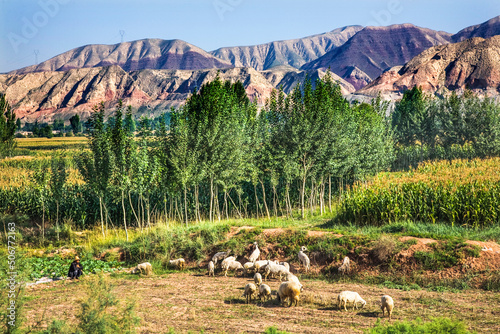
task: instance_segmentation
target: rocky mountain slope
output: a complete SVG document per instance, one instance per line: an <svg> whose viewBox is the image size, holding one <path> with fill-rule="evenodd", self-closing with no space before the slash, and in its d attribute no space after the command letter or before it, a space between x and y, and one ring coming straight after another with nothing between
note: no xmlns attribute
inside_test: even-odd
<svg viewBox="0 0 500 334"><path fill-rule="evenodd" d="M51 71L65 71L80 68L100 67L113 65L117 65L127 71L146 69L169 69L192 70L214 68L228 68L233 67L230 63L215 57L203 50L186 42L178 40L144 39L141 40L110 45L100 45L96 44L79 47L61 54L41 63L10 72L10 74L23 74L32 72Z"/></svg>
<svg viewBox="0 0 500 334"><path fill-rule="evenodd" d="M373 79L377 77L385 70L397 65L403 65L412 58L431 46L450 43L451 35L447 33L419 27L409 24L402 24L385 27L366 27L351 38L344 45L329 52L317 59L304 65L301 69L329 69L352 84L357 89L361 88Z"/></svg>
<svg viewBox="0 0 500 334"><path fill-rule="evenodd" d="M316 70L306 72L295 69L275 69L263 72L259 72L251 68L208 69L202 70L163 70L147 69L135 71L126 71L119 66L114 66L74 69L66 71L51 71L22 74L8 74L0 75L0 91L5 92L18 117L25 121L31 122L35 120L50 121L56 118L67 120L76 112L86 118L94 105L104 101L108 109L113 109L120 98L127 105L131 105L141 113L158 114L184 102L195 87L201 87L204 83L214 80L218 74L221 80L239 81L243 83L250 98L263 105L273 89L283 86L285 93L289 93L298 82L302 82L307 75L312 79L324 77L325 72ZM334 76L342 85L342 89L345 94L354 91L353 86Z"/></svg>
<svg viewBox="0 0 500 334"><path fill-rule="evenodd" d="M276 66L287 65L298 68L307 63L342 45L364 27L359 26L348 26L325 33L297 39L279 41L263 44L250 46L224 47L209 53L238 67L251 67L257 70L266 70Z"/></svg>
<svg viewBox="0 0 500 334"><path fill-rule="evenodd" d="M378 92L386 93L401 93L416 86L422 87L424 91L433 93L440 92L444 93L449 90L461 90L468 88L492 95L497 95L500 91L500 35L485 39L478 37L457 43L432 47L411 60L405 66L394 68L386 72L369 85L356 93L359 94L375 96Z"/></svg>
<svg viewBox="0 0 500 334"><path fill-rule="evenodd" d="M458 42L475 37L489 38L496 35L500 35L500 16L491 19L481 24L468 27L460 31L456 34L452 36L453 42Z"/></svg>

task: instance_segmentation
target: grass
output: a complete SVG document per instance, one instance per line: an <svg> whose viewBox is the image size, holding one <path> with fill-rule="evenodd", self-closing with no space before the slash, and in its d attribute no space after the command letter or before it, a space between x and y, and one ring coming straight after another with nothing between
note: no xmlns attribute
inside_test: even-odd
<svg viewBox="0 0 500 334"><path fill-rule="evenodd" d="M364 332L367 334L386 334L399 333L418 334L422 333L445 334L467 334L472 332L468 331L466 326L463 322L442 317L438 318L435 318L428 322L425 322L418 318L412 321L402 321L390 325L382 324L379 318L375 327Z"/></svg>

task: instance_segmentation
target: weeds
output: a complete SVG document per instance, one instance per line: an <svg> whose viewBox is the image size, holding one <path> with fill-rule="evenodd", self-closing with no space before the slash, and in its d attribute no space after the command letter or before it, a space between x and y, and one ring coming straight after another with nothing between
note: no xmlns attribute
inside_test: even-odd
<svg viewBox="0 0 500 334"><path fill-rule="evenodd" d="M424 322L419 318L412 321L403 321L388 325L381 323L380 319L377 320L375 327L364 332L367 334L386 334L399 333L418 334L422 333L447 334L466 334L470 333L463 322L442 317L443 318L435 318L428 322Z"/></svg>

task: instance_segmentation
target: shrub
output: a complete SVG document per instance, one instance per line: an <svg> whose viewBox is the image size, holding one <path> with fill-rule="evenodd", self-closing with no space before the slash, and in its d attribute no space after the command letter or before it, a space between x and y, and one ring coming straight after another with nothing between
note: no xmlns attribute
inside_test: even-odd
<svg viewBox="0 0 500 334"><path fill-rule="evenodd" d="M397 244L395 240L390 237L384 236L374 242L373 247L371 251L372 257L376 260L381 263L386 263L397 251Z"/></svg>
<svg viewBox="0 0 500 334"><path fill-rule="evenodd" d="M467 329L464 323L456 320L450 320L452 319L441 317L443 318L435 318L431 321L425 323L419 318L413 321L403 321L388 325L382 325L380 319L377 320L375 327L364 332L368 334L394 334L398 333L417 334L423 333L444 334L464 334L471 333Z"/></svg>

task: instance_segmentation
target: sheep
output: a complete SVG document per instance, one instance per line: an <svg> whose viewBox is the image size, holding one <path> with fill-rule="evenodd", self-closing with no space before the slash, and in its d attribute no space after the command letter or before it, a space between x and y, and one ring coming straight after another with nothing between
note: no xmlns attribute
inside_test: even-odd
<svg viewBox="0 0 500 334"><path fill-rule="evenodd" d="M229 250L225 252L219 252L215 254L212 258L212 260L214 263L214 265L217 265L217 263L219 260L223 260L223 259L227 258L231 251Z"/></svg>
<svg viewBox="0 0 500 334"><path fill-rule="evenodd" d="M228 270L234 270L236 276L236 272L240 270L243 271L244 271L244 269L240 262L236 261L231 261L222 264L222 270L224 271L224 275L226 278Z"/></svg>
<svg viewBox="0 0 500 334"><path fill-rule="evenodd" d="M346 256L343 261L342 265L338 268L339 273L341 273L343 275L350 272L350 261L349 257Z"/></svg>
<svg viewBox="0 0 500 334"><path fill-rule="evenodd" d="M277 264L284 266L289 272L290 270L290 265L286 262L280 262Z"/></svg>
<svg viewBox="0 0 500 334"><path fill-rule="evenodd" d="M303 252L307 250L308 249L304 246L302 246L298 254L298 257L301 263L305 268L306 273L309 270L310 266L310 260L308 256Z"/></svg>
<svg viewBox="0 0 500 334"><path fill-rule="evenodd" d="M300 285L300 291L303 292L303 286L300 282L298 278L298 277L293 274L289 272L290 273L287 273L285 277L286 279L286 281L290 281L295 282Z"/></svg>
<svg viewBox="0 0 500 334"><path fill-rule="evenodd" d="M254 242L255 249L254 250L250 256L249 259L249 261L253 263L258 260L258 259L260 255L260 250L259 250L257 242Z"/></svg>
<svg viewBox="0 0 500 334"><path fill-rule="evenodd" d="M176 268L180 270L183 270L185 266L185 260L183 258L179 258L179 259L170 260L169 263L170 266Z"/></svg>
<svg viewBox="0 0 500 334"><path fill-rule="evenodd" d="M262 283L262 277L260 273L255 273L254 277L254 281L257 286L260 286Z"/></svg>
<svg viewBox="0 0 500 334"><path fill-rule="evenodd" d="M244 269L246 275L249 272L253 272L254 268L254 263L252 262L247 262L243 265Z"/></svg>
<svg viewBox="0 0 500 334"><path fill-rule="evenodd" d="M248 283L245 287L243 297L246 297L246 302L248 305L249 301L251 302L252 297L257 291L257 287L252 283Z"/></svg>
<svg viewBox="0 0 500 334"><path fill-rule="evenodd" d="M224 267L225 264L229 262L237 260L236 259L236 257L234 256L228 256L230 257L226 257L221 263L221 267Z"/></svg>
<svg viewBox="0 0 500 334"><path fill-rule="evenodd" d="M394 307L394 302L392 298L388 295L383 295L381 298L381 308L383 312L383 316L385 316L385 309L387 309L389 320L391 320L392 315L392 311Z"/></svg>
<svg viewBox="0 0 500 334"><path fill-rule="evenodd" d="M263 272L263 267L268 264L269 261L267 260L262 260L254 262L254 266L255 272L261 272L261 269Z"/></svg>
<svg viewBox="0 0 500 334"><path fill-rule="evenodd" d="M287 274L289 272L286 267L270 262L265 266L264 272L264 276L266 281L269 274L272 274L272 276L278 275L279 277L280 283L282 279L282 276Z"/></svg>
<svg viewBox="0 0 500 334"><path fill-rule="evenodd" d="M208 275L211 276L215 276L214 272L215 270L215 266L213 261L209 261L208 266Z"/></svg>
<svg viewBox="0 0 500 334"><path fill-rule="evenodd" d="M279 288L277 292L277 298L278 302L281 302L284 306L286 299L290 299L290 302L288 306L289 307L291 306L294 301L296 306L298 305L299 297L301 290L301 289L298 283L290 281L288 281L280 284Z"/></svg>
<svg viewBox="0 0 500 334"><path fill-rule="evenodd" d="M265 284L261 284L259 287L259 292L258 296L261 301L262 301L262 297L263 298L265 302L266 300L271 298L271 290L269 286Z"/></svg>
<svg viewBox="0 0 500 334"><path fill-rule="evenodd" d="M149 262L145 262L145 263L138 264L136 268L135 268L130 272L133 274L139 273L143 273L146 275L152 275L153 273L152 266Z"/></svg>
<svg viewBox="0 0 500 334"><path fill-rule="evenodd" d="M347 303L353 303L353 308L357 309L357 303L361 303L362 304L361 308L362 308L366 305L366 301L363 300L357 292L347 291L342 291L338 296L338 308L341 309L342 305L344 306L344 310L347 311Z"/></svg>

